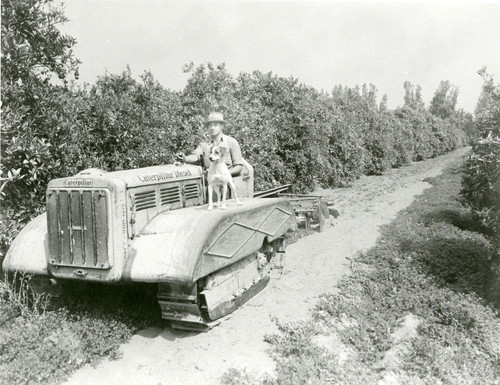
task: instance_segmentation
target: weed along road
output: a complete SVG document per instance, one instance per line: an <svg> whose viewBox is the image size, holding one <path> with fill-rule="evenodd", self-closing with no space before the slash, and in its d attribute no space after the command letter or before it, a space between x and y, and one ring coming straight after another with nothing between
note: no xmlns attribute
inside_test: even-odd
<svg viewBox="0 0 500 385"><path fill-rule="evenodd" d="M431 185L425 179L438 176L446 166L462 163L470 148L463 148L442 156L398 169L394 169L381 176L364 176L348 188L315 191L334 202L341 215L337 218L331 216L324 232L303 237L288 246L284 270L280 278L272 279L266 288L219 325L206 333L198 333L175 330L165 327L142 330L121 348L122 358L102 362L97 367L85 366L68 379L66 385L101 384L218 384L222 375L231 368L244 369L254 375L272 374L276 364L267 353L268 346L264 339L265 335L277 331L276 319L283 323L306 320L319 295L336 291L336 285L341 277L348 274L357 254L373 246L378 238L380 226L389 223L399 211L410 205L414 198Z"/></svg>

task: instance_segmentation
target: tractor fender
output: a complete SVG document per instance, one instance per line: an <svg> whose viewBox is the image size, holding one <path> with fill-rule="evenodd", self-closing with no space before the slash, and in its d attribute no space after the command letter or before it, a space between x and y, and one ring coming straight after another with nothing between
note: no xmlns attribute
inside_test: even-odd
<svg viewBox="0 0 500 385"><path fill-rule="evenodd" d="M198 279L229 265L259 250L265 241L270 242L284 235L288 230L296 228L295 217L290 203L285 198L243 199L240 207L231 199L226 210L215 209L208 212L207 205L191 207L161 213L151 220L144 228L139 236L132 241L123 274L123 279L132 281L153 282L166 282L184 284L192 284Z"/></svg>
<svg viewBox="0 0 500 385"><path fill-rule="evenodd" d="M43 213L30 221L19 233L10 246L7 252L4 260L2 266L4 272L12 273L17 271L35 275L49 275L47 262L49 253L48 242L46 213Z"/></svg>

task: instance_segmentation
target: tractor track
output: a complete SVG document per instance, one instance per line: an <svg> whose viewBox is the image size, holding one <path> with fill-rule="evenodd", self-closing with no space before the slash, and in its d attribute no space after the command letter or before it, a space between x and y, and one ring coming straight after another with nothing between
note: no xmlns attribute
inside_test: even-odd
<svg viewBox="0 0 500 385"><path fill-rule="evenodd" d="M348 274L353 265L356 254L373 246L378 238L380 226L389 223L399 211L410 205L414 198L431 185L425 180L439 175L446 166L461 163L470 148L463 148L448 154L399 169L394 169L381 176L364 176L354 183L352 187L341 189L322 189L314 192L334 202L341 215L337 218L329 217L323 233L316 233L300 239L287 247L287 255L283 273L279 279L273 279L265 289L228 317L218 326L206 333L196 333L171 329L167 327L142 330L121 348L122 357L118 360L101 362L97 367L85 366L68 379L66 385L109 384L163 384L219 384L221 376L231 368L244 369L249 373L259 376L273 373L275 364L268 353L269 346L264 340L265 335L277 331L275 318L282 322L291 322L307 320L311 309L322 293L334 292L340 279Z"/></svg>

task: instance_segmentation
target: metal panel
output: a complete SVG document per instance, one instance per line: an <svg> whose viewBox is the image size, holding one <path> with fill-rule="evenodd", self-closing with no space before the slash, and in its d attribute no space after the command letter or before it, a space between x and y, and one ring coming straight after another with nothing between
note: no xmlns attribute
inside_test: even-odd
<svg viewBox="0 0 500 385"><path fill-rule="evenodd" d="M80 266L82 265L83 261L82 255L84 250L82 224L81 200L79 191L72 191L70 194L70 203L71 207L70 224L70 229L72 248L72 264Z"/></svg>
<svg viewBox="0 0 500 385"><path fill-rule="evenodd" d="M84 239L85 247L83 257L83 264L88 267L93 267L97 264L94 259L95 253L95 247L94 228L93 213L94 209L93 200L93 195L91 191L83 191L82 197L83 213Z"/></svg>
<svg viewBox="0 0 500 385"><path fill-rule="evenodd" d="M106 191L100 190L50 190L47 195L47 217L49 229L49 244L51 263L57 265L94 268L110 268L110 263L108 257L108 201Z"/></svg>
<svg viewBox="0 0 500 385"><path fill-rule="evenodd" d="M160 202L161 206L173 204L178 203L180 203L181 199L180 198L180 192L179 185L172 185L174 186L170 186L160 189Z"/></svg>
<svg viewBox="0 0 500 385"><path fill-rule="evenodd" d="M154 190L150 190L152 191L149 191L139 192L134 195L136 207L136 211L144 210L145 209L152 208L156 207L156 191Z"/></svg>
<svg viewBox="0 0 500 385"><path fill-rule="evenodd" d="M269 214L261 224L259 227L259 230L269 235L274 235L286 221L290 218L290 214L282 209L278 208L274 208Z"/></svg>
<svg viewBox="0 0 500 385"><path fill-rule="evenodd" d="M69 195L67 191L60 191L58 194L58 206L57 210L59 218L59 224L58 228L59 232L59 258L58 262L62 264L71 264L71 254L70 229L69 231L70 224L70 220Z"/></svg>
<svg viewBox="0 0 500 385"><path fill-rule="evenodd" d="M227 258L232 258L245 244L255 233L257 229L243 225L240 223L232 223L226 230L221 233L217 239L209 249L208 253L215 256Z"/></svg>
<svg viewBox="0 0 500 385"><path fill-rule="evenodd" d="M106 195L104 191L99 191L94 193L94 203L95 223L96 255L96 267L100 267L104 268L109 266L107 251L108 226L107 225L107 202Z"/></svg>
<svg viewBox="0 0 500 385"><path fill-rule="evenodd" d="M184 187L185 195L185 199L187 200L196 199L196 201L199 197L199 193L198 184L196 183L186 183Z"/></svg>
<svg viewBox="0 0 500 385"><path fill-rule="evenodd" d="M203 197L201 193L200 184L199 180L196 182L186 182L183 186L184 207L188 207L203 204Z"/></svg>
<svg viewBox="0 0 500 385"><path fill-rule="evenodd" d="M219 235L208 249L207 254L219 257L228 258L232 258L255 234L260 233L269 236L275 236L280 229L288 220L291 214L278 207L274 207L257 226L250 226L244 223L238 222L233 222L223 231Z"/></svg>
<svg viewBox="0 0 500 385"><path fill-rule="evenodd" d="M56 261L60 262L59 237L58 205L58 195L56 191L47 191L47 227L49 243L49 251L50 259Z"/></svg>

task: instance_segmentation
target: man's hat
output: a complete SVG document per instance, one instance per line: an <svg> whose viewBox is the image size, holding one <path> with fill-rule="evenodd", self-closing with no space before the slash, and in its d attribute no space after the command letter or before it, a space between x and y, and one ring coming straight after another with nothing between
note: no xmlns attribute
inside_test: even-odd
<svg viewBox="0 0 500 385"><path fill-rule="evenodd" d="M205 126L206 125L212 122L221 122L219 123L225 124L224 118L222 113L215 112L211 112L205 122Z"/></svg>

